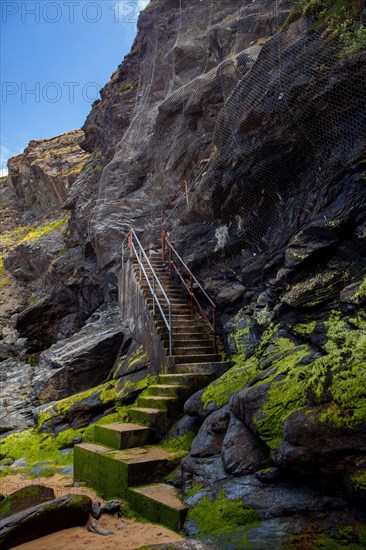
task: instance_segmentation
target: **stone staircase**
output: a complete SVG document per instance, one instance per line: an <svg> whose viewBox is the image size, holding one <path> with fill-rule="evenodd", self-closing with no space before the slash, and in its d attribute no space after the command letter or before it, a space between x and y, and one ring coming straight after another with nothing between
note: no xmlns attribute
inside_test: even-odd
<svg viewBox="0 0 366 550"><path fill-rule="evenodd" d="M168 358L168 372L159 375L157 384L152 385L138 398L136 406L128 410L128 422L95 426L94 443L83 443L75 446L74 463L74 481L83 482L95 489L105 498L124 498L128 500L132 509L148 520L159 523L176 530L182 529L188 508L182 503L178 490L163 482L164 478L176 468L187 452L181 451L169 451L156 445L169 428L183 413L183 406L188 397L206 386L219 375L226 371L230 364L220 360L221 356L216 351L212 336L201 320L192 314L190 304L177 283L171 280L163 263L157 259L150 261L172 303L173 323L173 353ZM168 354L169 337L160 312L156 309L154 324ZM140 284L152 316L153 301L147 284L142 277ZM137 263L132 262L137 279L140 271ZM145 269L150 270L149 266L145 264ZM160 288L156 293L162 295Z"/></svg>

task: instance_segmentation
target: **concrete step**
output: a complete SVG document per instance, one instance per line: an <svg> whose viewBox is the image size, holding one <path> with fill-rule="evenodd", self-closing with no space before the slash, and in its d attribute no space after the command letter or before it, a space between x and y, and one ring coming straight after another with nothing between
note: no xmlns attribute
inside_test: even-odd
<svg viewBox="0 0 366 550"><path fill-rule="evenodd" d="M205 363L215 363L219 362L221 357L220 354L200 353L196 352L195 354L189 355L174 355L168 357L168 365L189 364L194 364L196 373L199 369L198 365Z"/></svg>
<svg viewBox="0 0 366 550"><path fill-rule="evenodd" d="M178 315L183 314L181 315L186 315L192 317L194 317L193 316L190 305L186 303L171 303L171 306L173 314ZM147 303L150 311L153 309L153 302L152 298L147 298ZM166 302L162 301L160 303L162 307L163 311L168 310L168 306ZM156 311L157 315L160 315L160 311L156 305Z"/></svg>
<svg viewBox="0 0 366 550"><path fill-rule="evenodd" d="M124 449L142 446L152 442L154 440L155 432L152 428L137 424L125 423L110 423L112 424L100 425L95 425L94 430L94 438L95 442L117 449Z"/></svg>
<svg viewBox="0 0 366 550"><path fill-rule="evenodd" d="M185 452L167 451L159 447L152 446L122 450L115 450L107 447L94 444L83 443L74 447L74 478L76 482L83 482L97 491L104 498L125 498L129 486L142 485L149 482L160 481L178 465L180 461L186 454Z"/></svg>
<svg viewBox="0 0 366 550"><path fill-rule="evenodd" d="M177 374L187 374L191 373L194 374L198 372L204 374L210 373L214 375L215 377L219 377L227 371L234 363L230 361L211 361L209 362L202 362L194 363L190 362L184 363L177 363L170 367L171 372Z"/></svg>
<svg viewBox="0 0 366 550"><path fill-rule="evenodd" d="M169 299L172 305L184 305L190 307L190 304L182 297L169 297ZM153 299L151 295L150 294L147 298L147 302L150 303L150 302L153 303ZM160 298L162 303L166 303L163 298L158 295L159 300L160 300Z"/></svg>
<svg viewBox="0 0 366 550"><path fill-rule="evenodd" d="M197 328L202 327L202 323L201 322L196 320L192 315L176 315L174 316L173 317L173 331L178 329L182 327L186 327L193 326ZM162 319L156 319L157 325L162 324L160 325L165 326L161 320ZM205 328L204 325L203 328Z"/></svg>
<svg viewBox="0 0 366 550"><path fill-rule="evenodd" d="M151 396L170 397L175 397L179 398L187 393L187 388L183 385L174 384L170 385L166 384L155 384L157 385L152 385L147 388L147 395Z"/></svg>
<svg viewBox="0 0 366 550"><path fill-rule="evenodd" d="M170 374L159 374L159 380L160 384L169 386L174 385L181 385L189 388L194 387L200 386L202 388L209 384L215 377L214 373L208 372L177 372Z"/></svg>
<svg viewBox="0 0 366 550"><path fill-rule="evenodd" d="M214 354L215 351L212 343L206 346L201 344L194 346L188 341L185 346L179 345L175 345L173 340L173 355L176 356L186 355L191 356L193 355Z"/></svg>
<svg viewBox="0 0 366 550"><path fill-rule="evenodd" d="M193 323L192 326L188 325L178 326L173 326L173 337L177 336L179 338L184 335L188 335L189 337L202 336L207 337L207 331L204 325L197 324ZM161 331L163 334L165 325L162 325L157 322L156 324L157 328L161 325ZM168 334L167 329L165 334Z"/></svg>
<svg viewBox="0 0 366 550"><path fill-rule="evenodd" d="M170 299L170 297L175 298L173 297L179 298L183 298L184 300L184 296L182 292L179 288L172 288L168 289L163 287L165 292L168 296ZM140 288L149 295L151 292L149 286L145 283L141 283ZM163 294L160 288L156 287L155 289L156 293L159 297L163 297Z"/></svg>
<svg viewBox="0 0 366 550"><path fill-rule="evenodd" d="M190 335L181 338L176 336L173 337L173 348L175 351L175 345L177 348L184 347L191 347L195 348L200 347L210 347L211 350L214 351L214 347L212 341L207 339L202 334L202 339L196 338L190 338ZM165 348L169 347L169 338L162 338L162 341Z"/></svg>
<svg viewBox="0 0 366 550"><path fill-rule="evenodd" d="M152 409L158 409L166 412L167 415L171 418L180 412L179 401L177 397L157 396L153 396L148 396L138 397L137 403L139 408Z"/></svg>
<svg viewBox="0 0 366 550"><path fill-rule="evenodd" d="M163 433L167 430L172 421L168 420L166 410L156 408L148 407L134 407L128 410L128 417L130 422L135 423L141 424L146 426L154 428L158 433L158 435Z"/></svg>
<svg viewBox="0 0 366 550"><path fill-rule="evenodd" d="M192 342L192 346L199 345L200 343L204 345L213 345L213 339L211 339L207 333L203 332L188 332L190 331L184 332L176 332L173 327L173 334L174 342ZM162 340L168 340L168 334L167 337L162 337Z"/></svg>
<svg viewBox="0 0 366 550"><path fill-rule="evenodd" d="M148 520L155 523L159 523L173 530L180 531L183 527L189 509L182 501L179 491L170 485L161 483L157 484L152 484L141 487L129 487L127 496L129 504L133 510Z"/></svg>

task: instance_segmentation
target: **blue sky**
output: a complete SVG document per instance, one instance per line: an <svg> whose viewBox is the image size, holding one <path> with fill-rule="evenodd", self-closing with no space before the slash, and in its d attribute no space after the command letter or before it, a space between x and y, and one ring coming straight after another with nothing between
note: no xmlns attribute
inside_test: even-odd
<svg viewBox="0 0 366 550"><path fill-rule="evenodd" d="M67 131L80 128L89 112L93 101L99 97L99 90L108 80L130 49L135 36L138 12L148 4L149 0L2 0L0 4L1 14L1 136L0 143L1 151L0 168L6 171L6 162L9 157L21 153L31 139L51 138Z"/></svg>

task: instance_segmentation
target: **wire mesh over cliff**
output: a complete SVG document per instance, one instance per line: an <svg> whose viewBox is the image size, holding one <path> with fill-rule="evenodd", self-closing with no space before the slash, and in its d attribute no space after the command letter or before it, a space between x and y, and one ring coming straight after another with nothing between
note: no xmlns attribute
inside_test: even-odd
<svg viewBox="0 0 366 550"><path fill-rule="evenodd" d="M133 55L137 56L139 69L134 108L128 128L122 136L112 161L104 170L100 183L99 197L90 222L90 238L102 266L116 258L118 247L130 224L140 232L148 246L155 248L159 245L161 211L164 210L166 229L184 257L195 264L217 262L218 257L237 264L297 232L310 214L321 210L329 192L338 192L346 172L364 173L358 167L365 156L366 121L365 16L362 2L320 1L262 0L201 0L154 0L141 16Z"/></svg>

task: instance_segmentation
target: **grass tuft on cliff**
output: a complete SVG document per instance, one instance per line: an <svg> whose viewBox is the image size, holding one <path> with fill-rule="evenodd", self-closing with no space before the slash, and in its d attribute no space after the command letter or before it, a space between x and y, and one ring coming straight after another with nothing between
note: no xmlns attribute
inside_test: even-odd
<svg viewBox="0 0 366 550"><path fill-rule="evenodd" d="M341 48L340 55L343 56L354 54L366 49L366 28L361 18L362 13L364 6L364 0L300 0L294 7L290 13L284 25L284 28L294 21L303 16L312 17L314 21L308 32L321 31L323 38L339 38Z"/></svg>

